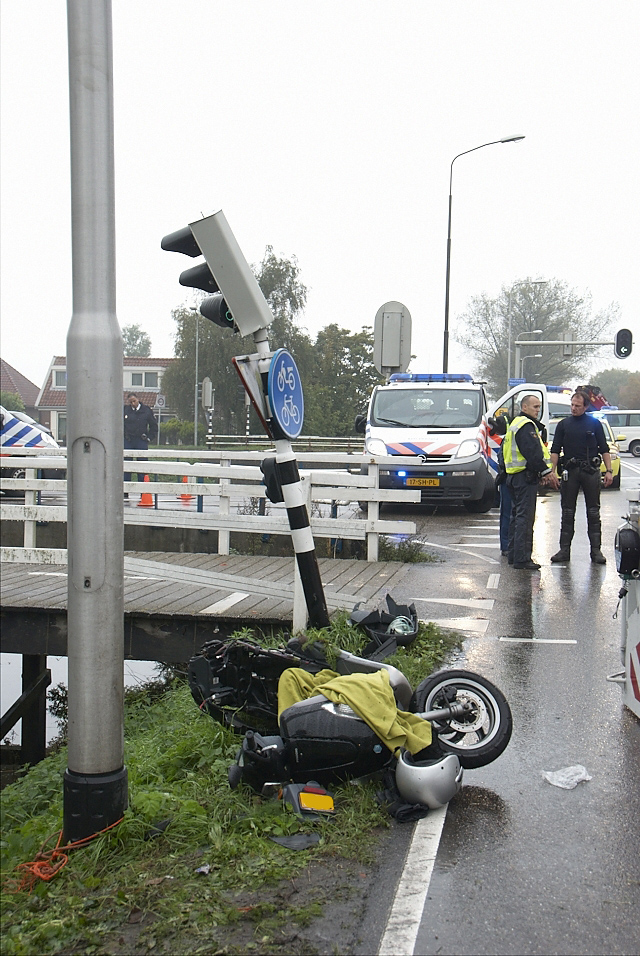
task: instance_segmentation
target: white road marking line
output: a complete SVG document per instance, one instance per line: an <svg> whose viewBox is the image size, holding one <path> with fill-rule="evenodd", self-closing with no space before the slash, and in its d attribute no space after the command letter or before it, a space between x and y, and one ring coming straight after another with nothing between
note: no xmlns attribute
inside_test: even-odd
<svg viewBox="0 0 640 956"><path fill-rule="evenodd" d="M437 603L448 605L452 605L469 608L487 610L491 610L495 603L494 599L470 599L448 598L416 597L412 597L413 601Z"/></svg>
<svg viewBox="0 0 640 956"><path fill-rule="evenodd" d="M489 624L488 620L469 618L451 618L449 619L429 619L430 622L440 627L458 631L467 631L482 634L486 632Z"/></svg>
<svg viewBox="0 0 640 956"><path fill-rule="evenodd" d="M558 639L524 638L498 637L499 641L521 643L534 643L557 644L577 644L577 640L565 639Z"/></svg>
<svg viewBox="0 0 640 956"><path fill-rule="evenodd" d="M226 597L215 603L205 608L198 612L200 614L216 614L221 613L248 597L250 594L243 592L233 592Z"/></svg>
<svg viewBox="0 0 640 956"><path fill-rule="evenodd" d="M447 810L446 806L438 810L430 811L428 815L417 822L407 856L402 876L399 882L385 930L378 951L378 956L412 956L414 949L440 841Z"/></svg>
<svg viewBox="0 0 640 956"><path fill-rule="evenodd" d="M443 544L429 541L422 541L423 546L439 548L445 550L451 550L458 553L463 553L472 556L484 559L488 563L500 564L500 561L497 560L490 557L467 550L461 547L456 547L444 545Z"/></svg>
<svg viewBox="0 0 640 956"><path fill-rule="evenodd" d="M499 535L495 534L483 534L485 535L467 533L463 533L462 537L478 538L490 540L494 540L499 539Z"/></svg>
<svg viewBox="0 0 640 956"><path fill-rule="evenodd" d="M31 571L26 573L31 576L61 576L66 577L68 572L37 571Z"/></svg>
<svg viewBox="0 0 640 956"><path fill-rule="evenodd" d="M500 574L490 574L486 586L487 589L498 589L499 586Z"/></svg>
<svg viewBox="0 0 640 956"><path fill-rule="evenodd" d="M500 547L498 538L496 538L494 543L489 544L481 543L476 541L470 542L464 542L463 545L468 547L479 548L483 549L484 548L489 549L496 550Z"/></svg>

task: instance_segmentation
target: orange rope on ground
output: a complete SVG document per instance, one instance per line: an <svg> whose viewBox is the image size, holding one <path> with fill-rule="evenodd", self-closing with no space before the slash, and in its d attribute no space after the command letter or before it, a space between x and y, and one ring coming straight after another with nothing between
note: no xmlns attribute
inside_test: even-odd
<svg viewBox="0 0 640 956"><path fill-rule="evenodd" d="M8 892L16 893L25 890L31 892L39 880L49 882L67 864L69 851L86 846L98 836L116 827L124 818L122 817L104 829L80 840L61 846L63 831L59 830L56 844L53 849L46 849L47 846L56 835L55 833L48 837L41 846L34 861L18 864L16 870L23 872L21 880L12 880L7 888Z"/></svg>

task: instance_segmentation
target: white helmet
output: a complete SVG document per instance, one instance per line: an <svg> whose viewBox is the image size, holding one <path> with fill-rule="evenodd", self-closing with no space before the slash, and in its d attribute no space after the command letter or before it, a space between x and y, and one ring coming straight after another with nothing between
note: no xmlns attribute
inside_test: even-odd
<svg viewBox="0 0 640 956"><path fill-rule="evenodd" d="M403 750L396 767L396 783L398 790L405 801L411 804L423 804L434 810L441 807L450 801L462 786L463 770L456 755L450 754L431 760L416 760L408 751Z"/></svg>

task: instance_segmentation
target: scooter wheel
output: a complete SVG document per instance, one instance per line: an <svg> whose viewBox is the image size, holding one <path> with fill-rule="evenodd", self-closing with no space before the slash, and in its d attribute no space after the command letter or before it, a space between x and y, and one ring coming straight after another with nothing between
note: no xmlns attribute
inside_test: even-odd
<svg viewBox="0 0 640 956"><path fill-rule="evenodd" d="M507 700L497 687L480 675L463 670L445 670L430 675L415 689L410 708L415 714L445 707L456 701L469 703L472 707L466 714L443 723L433 722L433 729L443 750L457 755L463 768L474 769L490 763L503 753L509 743L513 725L511 712Z"/></svg>

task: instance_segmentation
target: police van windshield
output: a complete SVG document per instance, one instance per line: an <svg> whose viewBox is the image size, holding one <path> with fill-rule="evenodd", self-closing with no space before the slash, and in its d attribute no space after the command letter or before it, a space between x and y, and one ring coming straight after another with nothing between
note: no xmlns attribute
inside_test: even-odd
<svg viewBox="0 0 640 956"><path fill-rule="evenodd" d="M371 416L371 425L417 428L426 427L443 428L447 427L458 428L479 425L482 415L480 390L428 388L416 389L391 388L378 390L374 399Z"/></svg>

